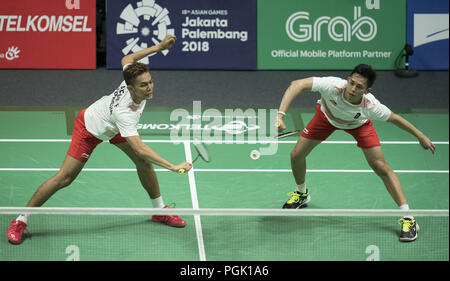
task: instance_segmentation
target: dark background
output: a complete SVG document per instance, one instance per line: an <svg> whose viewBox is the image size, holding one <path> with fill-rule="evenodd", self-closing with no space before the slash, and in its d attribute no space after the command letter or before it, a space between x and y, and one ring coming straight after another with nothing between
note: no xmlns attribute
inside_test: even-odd
<svg viewBox="0 0 450 281"><path fill-rule="evenodd" d="M155 96L148 106L191 107L194 100L200 100L205 107L278 108L282 96L291 81L312 76L335 76L344 78L349 74L349 70L341 71L271 71L265 70L251 71L211 70L207 71L197 70L150 70L155 84ZM97 70L0 70L0 106L87 106L102 96L110 94L122 81L121 70L106 70L106 28L104 0L97 0ZM419 75L414 78L402 78L395 75L395 71L378 71L378 77L373 87L373 94L384 104L392 109L441 109L448 112L449 92L448 71L419 71ZM320 94L314 93L304 93L293 102L292 106L306 108L313 107Z"/></svg>

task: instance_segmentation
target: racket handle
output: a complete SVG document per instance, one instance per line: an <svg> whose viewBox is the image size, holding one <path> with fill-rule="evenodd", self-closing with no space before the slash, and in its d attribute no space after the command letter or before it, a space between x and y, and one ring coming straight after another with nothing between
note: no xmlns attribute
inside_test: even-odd
<svg viewBox="0 0 450 281"><path fill-rule="evenodd" d="M183 168L182 168L178 170L178 173L181 174L185 173L186 170Z"/></svg>

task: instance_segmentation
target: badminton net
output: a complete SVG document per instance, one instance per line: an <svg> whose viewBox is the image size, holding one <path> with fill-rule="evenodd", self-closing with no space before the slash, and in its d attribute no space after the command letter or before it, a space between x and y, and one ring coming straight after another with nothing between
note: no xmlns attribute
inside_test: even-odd
<svg viewBox="0 0 450 281"><path fill-rule="evenodd" d="M275 209L187 209L119 208L50 208L0 207L0 220L5 232L10 222L23 212L29 214L28 228L31 234L24 233L24 239L21 245L14 246L7 243L5 234L0 247L0 260L7 261L30 260L36 261L58 260L107 261L111 260L180 261L324 261L435 261L449 260L448 229L448 210L413 210L409 211L360 209L309 209L297 210ZM405 215L414 216L420 227L416 241L405 243L399 242L401 226L397 221ZM150 219L155 215L178 215L187 222L186 228L178 229L154 222Z"/></svg>

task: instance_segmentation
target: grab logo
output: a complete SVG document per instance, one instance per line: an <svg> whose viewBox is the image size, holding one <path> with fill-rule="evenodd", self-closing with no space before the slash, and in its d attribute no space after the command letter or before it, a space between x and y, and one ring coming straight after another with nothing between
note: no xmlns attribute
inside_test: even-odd
<svg viewBox="0 0 450 281"><path fill-rule="evenodd" d="M310 16L309 12L301 11L294 13L287 19L285 27L287 35L294 41L299 42L304 42L312 40L315 42L320 42L322 37L322 31L324 31L324 26L327 26L327 33L332 40L339 42L350 42L354 36L361 41L371 41L377 34L377 23L373 18L366 16L362 16L361 10L361 6L354 6L354 13L353 22L342 16L337 16L333 18L326 16L321 16L315 19L313 23L310 23ZM379 9L379 1L375 1L375 4L368 0L366 3L366 8L371 9ZM363 25L364 26L368 27L364 33L362 29Z"/></svg>
<svg viewBox="0 0 450 281"><path fill-rule="evenodd" d="M135 9L132 4L128 4L123 10L120 15L121 21L116 24L116 35L129 35L129 37L124 43L124 47L121 52L125 55L136 52L149 47L149 46L158 44L163 40L166 35L170 34L174 35L174 29L169 27L171 23L169 16L169 11L155 3L155 0L143 0L136 3L137 7ZM149 64L148 56L139 61L145 64ZM169 50L165 50L161 52L165 57L169 52ZM156 54L156 53L149 55L152 56Z"/></svg>

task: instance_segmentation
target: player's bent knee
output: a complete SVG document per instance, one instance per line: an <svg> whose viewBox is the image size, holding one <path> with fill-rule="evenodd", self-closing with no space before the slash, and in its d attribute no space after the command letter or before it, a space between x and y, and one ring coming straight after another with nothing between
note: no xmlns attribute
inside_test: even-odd
<svg viewBox="0 0 450 281"><path fill-rule="evenodd" d="M139 155L139 154L136 153L135 155L131 156L130 157L130 158L134 163L136 167L139 167L147 165L147 162L146 162L144 157Z"/></svg>
<svg viewBox="0 0 450 281"><path fill-rule="evenodd" d="M306 158L306 154L303 151L299 150L295 150L295 149L291 151L290 155L291 159L297 159Z"/></svg>
<svg viewBox="0 0 450 281"><path fill-rule="evenodd" d="M369 164L376 174L380 176L386 176L392 171L389 165L384 161L380 161L382 160L378 161L369 162Z"/></svg>
<svg viewBox="0 0 450 281"><path fill-rule="evenodd" d="M145 160L138 158L135 162L136 168L139 170L144 170L142 171L151 170L152 168L152 164L145 161Z"/></svg>
<svg viewBox="0 0 450 281"><path fill-rule="evenodd" d="M68 186L74 181L75 177L68 175L56 175L54 178L55 182L56 181L58 188L63 188Z"/></svg>

